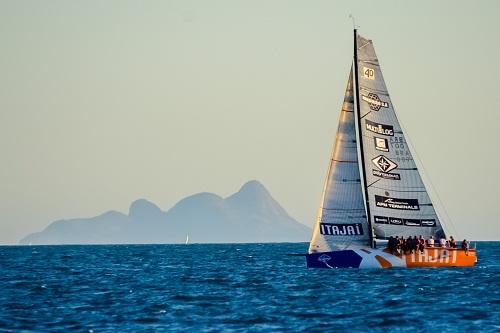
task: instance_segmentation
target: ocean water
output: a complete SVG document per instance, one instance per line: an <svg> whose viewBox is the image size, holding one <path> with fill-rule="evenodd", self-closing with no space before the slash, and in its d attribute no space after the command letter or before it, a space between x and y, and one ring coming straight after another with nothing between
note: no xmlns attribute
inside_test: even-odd
<svg viewBox="0 0 500 333"><path fill-rule="evenodd" d="M370 270L346 269L319 270L305 269L305 257L287 257L286 253L304 253L307 247L306 243L256 244L127 245L93 246L0 246L0 332L34 331L39 332L159 332L163 331L214 332L337 332L341 331L358 332L424 332L500 332L500 242L479 242L478 247L479 263L473 268L408 269Z"/></svg>

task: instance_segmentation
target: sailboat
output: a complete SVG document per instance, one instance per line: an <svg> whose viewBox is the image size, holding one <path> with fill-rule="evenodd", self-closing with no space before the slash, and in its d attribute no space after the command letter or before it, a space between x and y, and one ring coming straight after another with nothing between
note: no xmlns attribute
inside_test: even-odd
<svg viewBox="0 0 500 333"><path fill-rule="evenodd" d="M394 251L387 247L388 240L397 237L422 236L422 239L441 239L447 236L409 149L386 86L372 41L363 37L354 28L354 53L327 176L323 190L316 222L306 257L307 268L338 268L345 267L366 268L472 266L477 262L476 249L422 246L420 250Z"/></svg>
<svg viewBox="0 0 500 333"><path fill-rule="evenodd" d="M186 245L190 244L189 243L189 234L186 234L185 246Z"/></svg>

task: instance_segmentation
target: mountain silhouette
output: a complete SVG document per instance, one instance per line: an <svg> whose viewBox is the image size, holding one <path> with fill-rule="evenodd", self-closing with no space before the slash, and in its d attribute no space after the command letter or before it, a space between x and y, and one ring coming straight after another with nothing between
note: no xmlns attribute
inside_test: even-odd
<svg viewBox="0 0 500 333"><path fill-rule="evenodd" d="M244 184L239 191L225 199L213 193L200 193L184 198L167 211L163 211L155 204L144 199L135 200L130 206L128 215L114 211L110 211L96 217L59 220L52 223L42 231L28 235L19 242L23 244L110 244L183 243L188 234L191 242L198 243L278 242L296 242L309 240L310 229L292 218L288 214L260 182L253 180Z"/></svg>

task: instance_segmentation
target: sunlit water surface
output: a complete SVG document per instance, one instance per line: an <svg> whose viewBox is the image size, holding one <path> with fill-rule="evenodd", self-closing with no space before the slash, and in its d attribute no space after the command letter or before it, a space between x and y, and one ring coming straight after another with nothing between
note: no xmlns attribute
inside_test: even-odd
<svg viewBox="0 0 500 333"><path fill-rule="evenodd" d="M386 332L399 331L417 332L500 331L500 242L480 242L478 246L479 263L473 268L407 269L371 270L345 269L319 270L305 269L304 257L289 257L286 253L304 253L308 244L239 244L145 245L0 247L0 331L72 332L175 331L207 332L236 331L266 332L271 331L305 331L309 332L358 331Z"/></svg>

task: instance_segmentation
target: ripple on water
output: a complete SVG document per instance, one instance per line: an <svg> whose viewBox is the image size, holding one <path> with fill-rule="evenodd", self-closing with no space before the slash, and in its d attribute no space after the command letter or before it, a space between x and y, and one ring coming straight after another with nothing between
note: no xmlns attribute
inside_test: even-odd
<svg viewBox="0 0 500 333"><path fill-rule="evenodd" d="M255 244L181 245L0 247L2 262L0 297L0 327L13 331L84 331L93 332L140 331L204 331L208 332L239 331L267 332L272 331L409 331L416 326L421 331L498 331L500 319L500 282L499 243L478 243L481 264L473 268L362 270L351 269L307 270L302 257L287 257L285 253L299 253L306 250L308 244Z"/></svg>

